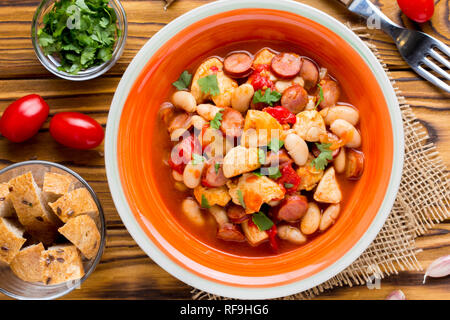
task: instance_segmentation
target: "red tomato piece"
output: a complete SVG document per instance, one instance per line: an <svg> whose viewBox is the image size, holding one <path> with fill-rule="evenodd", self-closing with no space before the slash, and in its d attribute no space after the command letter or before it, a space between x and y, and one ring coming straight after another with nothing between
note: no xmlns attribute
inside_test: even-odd
<svg viewBox="0 0 450 320"><path fill-rule="evenodd" d="M264 90L268 88L274 89L274 84L265 73L270 69L270 65L259 64L261 65L256 65L254 72L252 74L249 79L255 91L260 90Z"/></svg>
<svg viewBox="0 0 450 320"><path fill-rule="evenodd" d="M274 107L267 107L262 110L268 113L276 119L281 124L295 124L296 122L296 116L291 112L285 108L281 106L278 106Z"/></svg>
<svg viewBox="0 0 450 320"><path fill-rule="evenodd" d="M286 193L291 194L297 191L298 188L301 182L301 178L300 177L292 167L290 163L286 165L280 167L280 172L282 176L275 181L283 188L286 190Z"/></svg>
<svg viewBox="0 0 450 320"><path fill-rule="evenodd" d="M419 23L422 23L430 20L434 13L434 0L397 0L399 6L403 13L409 18Z"/></svg>
<svg viewBox="0 0 450 320"><path fill-rule="evenodd" d="M279 248L277 239L276 234L277 236L277 228L275 224L268 230L266 230L267 235L268 233L269 238L269 242L271 247L274 251L278 251Z"/></svg>
<svg viewBox="0 0 450 320"><path fill-rule="evenodd" d="M202 149L200 143L197 138L194 137L194 135L190 135L190 136L184 139L179 143L172 149L171 156L168 162L170 167L174 170L181 174L183 174L184 169L186 165L192 158L194 153L201 154Z"/></svg>
<svg viewBox="0 0 450 320"><path fill-rule="evenodd" d="M104 131L100 124L92 118L84 114L76 112L63 112L55 115L50 122L49 130L52 137L61 144L71 148L80 149L91 149L100 145L104 137Z"/></svg>
<svg viewBox="0 0 450 320"><path fill-rule="evenodd" d="M32 94L23 97L10 104L4 112L0 120L0 130L1 134L11 141L17 143L25 141L34 136L39 130L48 117L49 111L49 106L43 99L43 98L36 94Z"/></svg>

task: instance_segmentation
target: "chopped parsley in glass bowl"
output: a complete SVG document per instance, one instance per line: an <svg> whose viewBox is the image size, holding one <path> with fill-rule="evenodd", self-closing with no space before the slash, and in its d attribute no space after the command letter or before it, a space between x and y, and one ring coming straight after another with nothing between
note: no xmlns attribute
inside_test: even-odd
<svg viewBox="0 0 450 320"><path fill-rule="evenodd" d="M99 0L43 0L35 13L32 25L32 37L34 49L39 60L52 73L62 78L72 80L87 80L97 77L110 69L120 57L124 48L127 32L127 24L125 11L119 1Z"/></svg>

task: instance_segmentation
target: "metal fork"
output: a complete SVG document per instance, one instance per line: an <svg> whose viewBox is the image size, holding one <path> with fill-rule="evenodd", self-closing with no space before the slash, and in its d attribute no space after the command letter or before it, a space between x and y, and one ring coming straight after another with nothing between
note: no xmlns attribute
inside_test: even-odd
<svg viewBox="0 0 450 320"><path fill-rule="evenodd" d="M400 53L403 58L411 67L414 71L427 80L450 94L450 86L445 82L424 68L425 65L447 80L450 80L450 74L445 70L428 58L431 57L436 61L445 66L445 68L450 69L450 48L440 41L422 32L406 29L396 24L386 17L373 3L368 0L336 0L346 6L350 11L367 19L378 26L385 32L393 38ZM435 48L439 49L444 55L444 56L435 51Z"/></svg>

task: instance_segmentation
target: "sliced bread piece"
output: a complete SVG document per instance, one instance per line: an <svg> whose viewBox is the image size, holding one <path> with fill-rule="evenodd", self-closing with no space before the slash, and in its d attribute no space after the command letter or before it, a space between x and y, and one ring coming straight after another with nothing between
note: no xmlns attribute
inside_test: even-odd
<svg viewBox="0 0 450 320"><path fill-rule="evenodd" d="M86 258L91 259L95 257L98 251L101 237L95 222L90 216L85 215L81 215L71 219L62 227L58 231L68 239L72 243L77 247Z"/></svg>
<svg viewBox="0 0 450 320"><path fill-rule="evenodd" d="M51 285L81 279L84 275L84 271L81 256L77 248L72 245L60 245L56 246L53 246L49 248L41 253L40 262L43 271L42 274L42 281L44 284Z"/></svg>
<svg viewBox="0 0 450 320"><path fill-rule="evenodd" d="M45 249L42 243L38 243L27 247L21 250L15 257L12 261L10 265L11 269L14 273L18 277L23 280L29 282L38 282L42 281L42 267L40 263L41 254Z"/></svg>
<svg viewBox="0 0 450 320"><path fill-rule="evenodd" d="M85 214L95 216L99 213L96 205L89 191L85 188L79 188L65 194L61 197L55 202L49 204L55 213L63 222L67 222L71 218L81 215Z"/></svg>
<svg viewBox="0 0 450 320"><path fill-rule="evenodd" d="M47 202L53 202L63 195L69 192L72 186L73 180L70 176L51 172L46 172L44 176L43 188L44 195L46 196Z"/></svg>
<svg viewBox="0 0 450 320"><path fill-rule="evenodd" d="M11 262L18 253L26 240L23 236L24 230L17 222L6 218L0 218L0 260L10 264Z"/></svg>
<svg viewBox="0 0 450 320"><path fill-rule="evenodd" d="M14 209L12 204L9 198L9 188L8 183L1 183L0 186L0 217L10 217L14 215Z"/></svg>
<svg viewBox="0 0 450 320"><path fill-rule="evenodd" d="M8 183L9 187L9 197L13 205L20 222L31 235L46 245L50 245L54 241L57 231L55 218L47 211L42 202L42 197L40 188L37 185L33 177L31 171L10 180Z"/></svg>

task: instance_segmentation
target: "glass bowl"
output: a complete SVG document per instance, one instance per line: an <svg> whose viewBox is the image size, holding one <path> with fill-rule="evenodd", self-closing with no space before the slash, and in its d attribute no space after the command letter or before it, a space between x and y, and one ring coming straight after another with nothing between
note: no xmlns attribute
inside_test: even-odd
<svg viewBox="0 0 450 320"><path fill-rule="evenodd" d="M56 1L57 0L42 0L33 17L31 32L31 37L34 50L39 60L46 69L58 77L69 80L80 81L89 80L97 77L108 71L119 59L123 52L127 36L127 20L124 8L118 0L113 0L109 1L110 7L115 11L117 18L117 24L122 33L117 37L111 59L101 64L84 70L80 70L77 74L72 74L58 70L60 63L54 56L49 55L45 55L38 41L38 30L44 26L43 19L46 13L50 11Z"/></svg>
<svg viewBox="0 0 450 320"><path fill-rule="evenodd" d="M35 161L27 161L15 164L0 170L0 183L6 182L14 177L25 173L31 171L36 182L40 187L42 185L45 172L49 172L58 173L71 176L75 181L73 187L76 188L84 187L89 191L98 208L98 216L94 219L100 232L101 239L99 249L96 256L92 259L88 260L83 257L83 265L85 274L81 279L54 285L44 285L43 283L31 282L26 282L18 278L4 262L0 263L0 292L4 293L12 298L26 300L30 299L35 300L42 300L55 299L64 295L81 286L82 284L94 270L98 264L102 256L104 250L106 238L106 231L105 220L101 204L94 191L82 177L73 171L61 165L45 161L33 160Z"/></svg>

